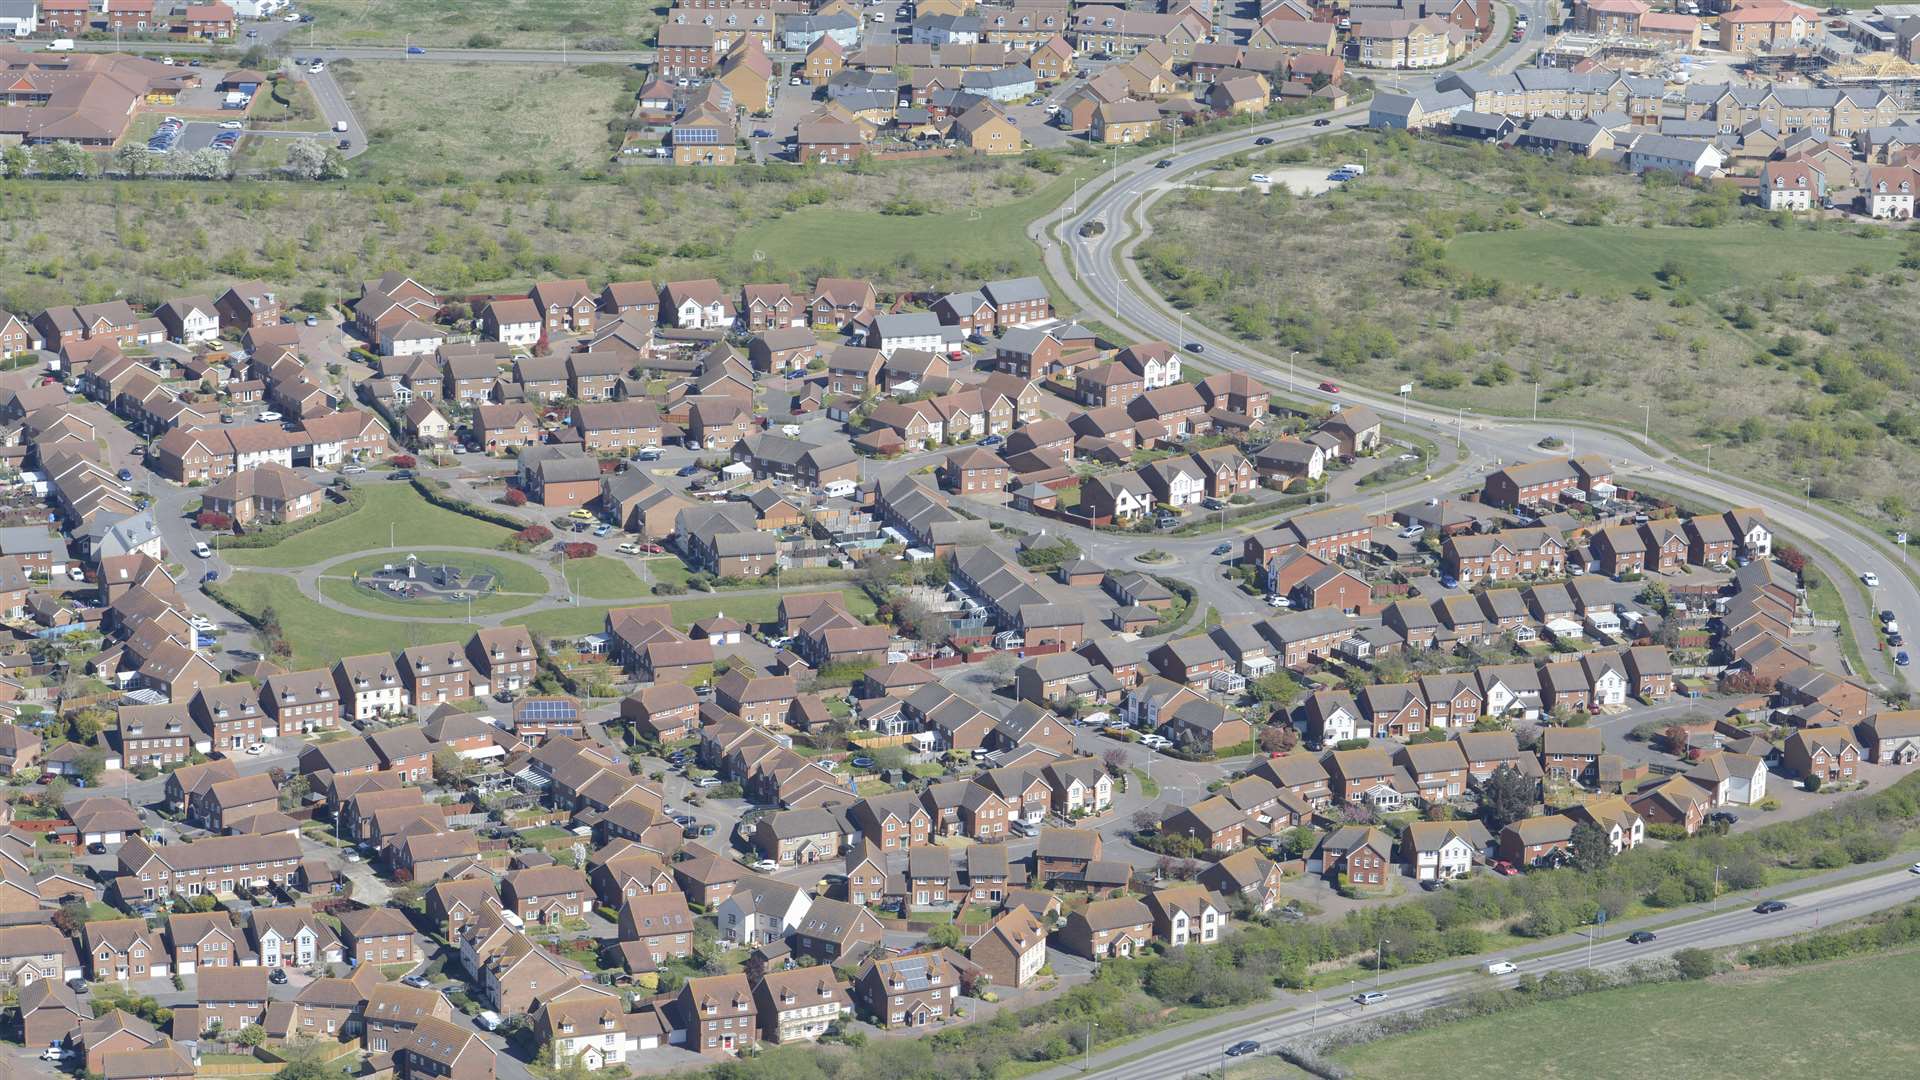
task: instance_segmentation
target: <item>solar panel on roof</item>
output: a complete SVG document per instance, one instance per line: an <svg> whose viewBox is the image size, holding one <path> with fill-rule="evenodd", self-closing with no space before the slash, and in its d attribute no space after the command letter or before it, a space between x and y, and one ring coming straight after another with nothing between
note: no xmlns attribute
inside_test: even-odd
<svg viewBox="0 0 1920 1080"><path fill-rule="evenodd" d="M577 717L577 706L573 701L552 699L536 699L525 702L520 714L521 718L527 720L554 720L573 719Z"/></svg>

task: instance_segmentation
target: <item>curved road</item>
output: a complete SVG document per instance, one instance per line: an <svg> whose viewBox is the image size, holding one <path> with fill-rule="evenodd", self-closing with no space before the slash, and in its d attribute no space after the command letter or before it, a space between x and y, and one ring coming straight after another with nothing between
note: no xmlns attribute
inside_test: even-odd
<svg viewBox="0 0 1920 1080"><path fill-rule="evenodd" d="M1146 207L1176 188L1183 175L1252 149L1254 136L1269 136L1277 146L1307 141L1321 133L1312 120L1364 118L1363 106L1255 127L1183 144L1169 169L1155 169L1153 160L1143 158L1116 170L1106 185L1041 219L1030 228L1054 281L1078 308L1140 338L1205 343L1204 366L1258 373L1279 396L1317 405L1356 401L1371 405L1389 422L1398 418L1442 441L1462 443L1475 464L1485 467L1539 457L1538 441L1550 435L1569 441L1574 451L1607 454L1626 483L1640 482L1732 506L1763 506L1776 528L1803 538L1840 560L1840 566L1822 559L1822 569L1836 581L1869 667L1862 676L1886 684L1894 677L1885 655L1876 648L1876 609L1889 608L1905 616L1920 617L1920 591L1904 571L1903 553L1890 540L1840 514L1757 483L1706 468L1627 433L1593 422L1473 416L1469 410L1438 410L1385 393L1349 386L1336 396L1317 389L1327 375L1306 362L1296 365L1184 318L1143 279L1130 256L1149 233L1144 223ZM1486 60L1487 71L1509 72L1533 51L1536 37L1505 45ZM1870 604L1843 580L1866 570L1876 573L1881 583ZM1079 237L1080 226L1097 220L1108 226L1098 237ZM1458 483L1437 474L1429 495L1457 489Z"/></svg>

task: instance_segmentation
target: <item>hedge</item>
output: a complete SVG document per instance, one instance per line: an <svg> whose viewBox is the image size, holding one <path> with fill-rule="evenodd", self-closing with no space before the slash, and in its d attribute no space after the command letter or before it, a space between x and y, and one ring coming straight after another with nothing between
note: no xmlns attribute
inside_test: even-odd
<svg viewBox="0 0 1920 1080"><path fill-rule="evenodd" d="M357 512L365 499L357 488L346 488L343 503L331 503L317 513L294 522L270 526L231 536L221 541L221 547L227 549L272 547L310 529L339 520Z"/></svg>
<svg viewBox="0 0 1920 1080"><path fill-rule="evenodd" d="M500 526L516 532L526 527L527 523L522 519L490 510L479 505L456 498L446 492L446 486L443 482L415 475L410 482L412 487L428 502L434 506L488 523Z"/></svg>

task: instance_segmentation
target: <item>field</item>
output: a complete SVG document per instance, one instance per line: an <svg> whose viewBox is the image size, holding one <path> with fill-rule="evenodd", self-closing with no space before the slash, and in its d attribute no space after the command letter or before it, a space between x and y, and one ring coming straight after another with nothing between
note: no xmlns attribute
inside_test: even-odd
<svg viewBox="0 0 1920 1080"><path fill-rule="evenodd" d="M608 127L623 99L624 73L616 66L408 63L400 61L353 61L336 64L335 71L370 137L370 151L354 162L355 169L410 174L447 170L486 180L506 168L532 167L570 171L606 161L611 152Z"/></svg>
<svg viewBox="0 0 1920 1080"><path fill-rule="evenodd" d="M564 43L571 47L634 49L651 45L652 31L661 23L666 4L623 3L612 0L303 0L299 10L315 16L314 39L320 43L407 44L449 47L481 47L560 48ZM302 27L296 40L304 45L308 27Z"/></svg>
<svg viewBox="0 0 1920 1080"><path fill-rule="evenodd" d="M1705 1080L1733 1075L1887 1077L1911 1077L1920 1042L1912 1030L1909 1002L1920 989L1920 958L1911 951L1857 958L1816 967L1720 977L1706 983L1666 983L1577 997L1389 1039L1335 1055L1358 1078L1421 1076L1434 1080L1486 1076L1490 1054L1497 1053L1501 1072L1521 1078L1603 1080L1659 1076L1666 1080Z"/></svg>
<svg viewBox="0 0 1920 1080"><path fill-rule="evenodd" d="M569 560L560 568L576 594L589 599L613 599L646 595L648 590L630 566L620 558L605 556L597 556L582 560Z"/></svg>
<svg viewBox="0 0 1920 1080"><path fill-rule="evenodd" d="M1464 414L1469 446L1474 416L1525 415L1556 416L1603 419L1652 436L1676 452L1796 493L1810 476L1814 493L1895 528L1920 529L1920 510L1905 479L1920 465L1920 375L1909 362L1907 315L1920 301L1920 235L1881 225L1788 220L1742 204L1733 188L1629 177L1604 163L1555 159L1433 138L1342 133L1312 148L1286 148L1228 161L1226 176L1263 163L1372 161L1366 178L1322 197L1188 190L1152 210L1155 236L1140 248L1140 269L1171 301L1282 362L1293 351L1348 380L1378 389L1413 383L1413 401Z"/></svg>
<svg viewBox="0 0 1920 1080"><path fill-rule="evenodd" d="M1729 289L1763 285L1786 274L1836 278L1860 266L1882 274L1896 267L1901 245L1891 237L1866 238L1838 230L1796 235L1786 242L1778 229L1757 225L1731 225L1702 234L1702 230L1676 227L1610 226L1584 228L1549 224L1502 232L1471 233L1459 237L1448 247L1449 260L1471 273L1489 275L1521 285L1549 279L1573 291L1626 293L1656 283L1659 268L1669 260L1685 263L1690 288L1709 296Z"/></svg>
<svg viewBox="0 0 1920 1080"><path fill-rule="evenodd" d="M361 488L365 501L356 513L298 534L272 547L226 549L222 556L236 565L288 568L310 566L356 552L424 546L495 548L510 535L508 529L430 505L408 484L374 482Z"/></svg>
<svg viewBox="0 0 1920 1080"><path fill-rule="evenodd" d="M1021 233L1021 221L1069 192L1073 171L1096 172L1099 159L1068 152L1030 154L1020 159L911 161L837 170L780 165L719 170L610 165L607 124L626 83L625 69L536 70L532 85L489 84L505 68L414 65L392 84L348 73L380 66L343 60L335 69L356 86L356 104L374 130L374 150L349 162L346 181L323 183L244 179L230 182L0 180L0 239L11 257L0 264L0 307L17 312L118 297L148 308L185 293L217 292L237 278L271 280L304 305L356 298L361 281L401 268L454 294L525 288L542 277L584 277L592 281L717 277L726 282L783 281L804 288L823 272L869 269L883 291L955 287L1038 270L1038 249ZM242 159L277 162L287 140L243 139ZM556 120L521 97L538 93L563 98L569 114Z"/></svg>

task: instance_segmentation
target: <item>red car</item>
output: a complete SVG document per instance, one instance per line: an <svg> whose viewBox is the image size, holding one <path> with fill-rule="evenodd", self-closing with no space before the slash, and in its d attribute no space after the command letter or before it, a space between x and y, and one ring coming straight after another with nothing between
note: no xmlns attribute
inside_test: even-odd
<svg viewBox="0 0 1920 1080"><path fill-rule="evenodd" d="M1497 873L1506 876L1516 876L1521 872L1507 861L1501 860L1494 863L1493 868Z"/></svg>
<svg viewBox="0 0 1920 1080"><path fill-rule="evenodd" d="M1324 381L1318 385L1320 390L1327 393L1339 393L1341 389L1338 384L1331 381Z"/></svg>

